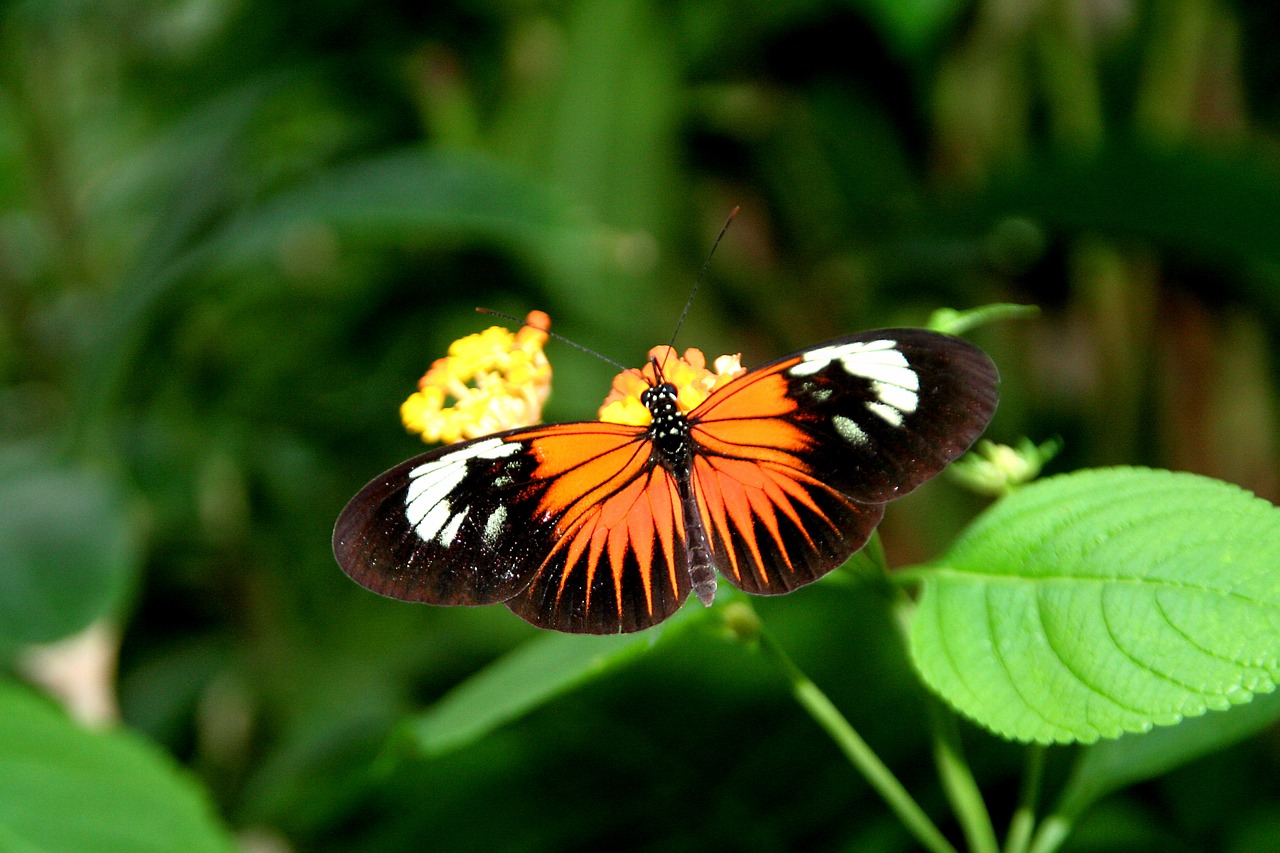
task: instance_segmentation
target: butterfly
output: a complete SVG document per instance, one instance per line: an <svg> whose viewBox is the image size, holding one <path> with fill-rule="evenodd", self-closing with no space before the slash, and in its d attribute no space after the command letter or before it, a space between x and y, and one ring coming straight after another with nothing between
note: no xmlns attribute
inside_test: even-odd
<svg viewBox="0 0 1280 853"><path fill-rule="evenodd" d="M501 604L534 625L563 632L603 634L644 630L672 616L693 593L707 606L714 600L717 573L742 591L762 595L783 594L822 578L864 545L884 514L885 504L912 491L968 449L988 425L997 405L998 371L985 352L958 338L920 329L898 328L863 332L825 342L754 368L719 387L687 413L680 410L675 387L658 376L641 395L651 417L647 426L602 422L565 423L514 429L448 446L410 459L375 478L349 502L337 520L332 543L338 563L356 583L391 598L442 605Z"/></svg>

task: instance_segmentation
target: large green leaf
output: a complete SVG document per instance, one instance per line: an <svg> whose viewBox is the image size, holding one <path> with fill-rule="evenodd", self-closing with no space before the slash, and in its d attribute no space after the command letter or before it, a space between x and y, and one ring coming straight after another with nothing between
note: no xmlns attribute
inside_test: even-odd
<svg viewBox="0 0 1280 853"><path fill-rule="evenodd" d="M1008 497L984 514L941 560L922 573L925 587L910 631L914 661L927 683L961 712L1000 735L1026 741L1088 742L1179 722L1182 718L1248 701L1257 693L1273 690L1280 672L1280 510L1232 485L1193 475L1141 469L1111 469L1080 472L1035 483Z"/></svg>
<svg viewBox="0 0 1280 853"><path fill-rule="evenodd" d="M69 468L39 466L8 471L0 477L0 647L53 641L79 630L113 606L139 559L137 540L122 491L114 480L100 473Z"/></svg>
<svg viewBox="0 0 1280 853"><path fill-rule="evenodd" d="M56 708L12 682L0 681L0 844L5 850L58 851L90 851L132 853L180 851L228 853L235 848L228 834L214 817L204 793L155 748L125 732L91 732L78 727Z"/></svg>

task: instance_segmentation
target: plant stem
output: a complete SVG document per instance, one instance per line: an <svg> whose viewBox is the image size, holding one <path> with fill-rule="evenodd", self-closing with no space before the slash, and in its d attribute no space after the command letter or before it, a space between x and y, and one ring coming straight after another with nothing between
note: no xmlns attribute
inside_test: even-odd
<svg viewBox="0 0 1280 853"><path fill-rule="evenodd" d="M1042 822L1031 844L1029 853L1052 853L1058 849L1069 834L1072 828L1072 822L1063 815L1051 815Z"/></svg>
<svg viewBox="0 0 1280 853"><path fill-rule="evenodd" d="M945 793L960 823L972 853L997 853L999 847L992 822L979 788L963 755L963 749L955 716L933 696L928 696L928 703L933 741L934 758Z"/></svg>
<svg viewBox="0 0 1280 853"><path fill-rule="evenodd" d="M935 853L958 853L946 839L889 769L878 757L817 685L803 673L762 628L757 635L760 649L786 678L797 701L832 738L853 765L879 794L924 848Z"/></svg>
<svg viewBox="0 0 1280 853"><path fill-rule="evenodd" d="M1019 805L1012 818L1006 840L1005 853L1026 853L1035 827L1035 812L1044 766L1045 748L1038 744L1033 744L1028 747L1027 762L1020 794Z"/></svg>
<svg viewBox="0 0 1280 853"><path fill-rule="evenodd" d="M954 716L931 694L926 694L931 726L934 758L945 793L960 823L970 849L976 853L996 853L999 849L992 822L979 788L964 757L962 745ZM914 602L899 590L892 607L895 624L905 647L909 644L909 633Z"/></svg>

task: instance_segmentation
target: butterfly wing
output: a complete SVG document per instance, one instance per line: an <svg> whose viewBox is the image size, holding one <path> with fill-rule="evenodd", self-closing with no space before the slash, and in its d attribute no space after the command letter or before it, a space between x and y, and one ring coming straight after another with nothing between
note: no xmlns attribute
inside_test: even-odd
<svg viewBox="0 0 1280 853"><path fill-rule="evenodd" d="M506 603L513 611L537 626L572 632L605 633L640 630L668 618L689 595L689 583L683 544L683 530L672 477L650 459L650 444L641 427L589 422L522 429L461 443L411 459L376 478L349 503L338 519L333 540L335 556L346 573L363 586L388 597L443 605Z"/></svg>
<svg viewBox="0 0 1280 853"><path fill-rule="evenodd" d="M694 485L719 569L739 588L755 594L779 594L811 582L838 566L863 545L882 516L884 503L906 494L935 475L973 443L989 423L997 403L998 372L986 354L961 339L917 329L885 329L846 336L782 358L751 371L715 392L689 415L697 451L693 466Z"/></svg>
<svg viewBox="0 0 1280 853"><path fill-rule="evenodd" d="M613 633L643 630L671 616L683 603L691 592L684 531L675 480L652 456L652 444L640 429L609 424L554 425L533 430L532 446L552 484L540 502L555 526L550 548L525 590L506 604L512 611L536 626L575 633ZM603 426L630 436L627 441L602 442L599 431Z"/></svg>

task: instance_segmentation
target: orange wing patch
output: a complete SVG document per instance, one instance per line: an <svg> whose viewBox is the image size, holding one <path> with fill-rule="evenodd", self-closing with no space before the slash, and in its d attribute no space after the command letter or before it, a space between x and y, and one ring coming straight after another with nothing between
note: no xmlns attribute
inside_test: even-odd
<svg viewBox="0 0 1280 853"><path fill-rule="evenodd" d="M812 443L811 437L785 417L796 410L796 403L786 395L786 383L778 373L749 374L732 382L691 414L691 436L700 447L709 453L731 457L745 457L808 472L810 467L800 458Z"/></svg>
<svg viewBox="0 0 1280 853"><path fill-rule="evenodd" d="M784 372L789 361L779 363L731 382L690 414L691 436L699 448L693 463L693 481L718 565L732 584L756 594L783 593L810 582L835 567L862 544L882 514L881 506L858 504L824 481L810 462L817 436L801 419Z"/></svg>
<svg viewBox="0 0 1280 853"><path fill-rule="evenodd" d="M702 455L694 460L694 478L706 527L718 544L717 553L725 559L720 564L732 581L769 587L783 581L781 573L794 574L805 561L802 553L817 548L808 528L815 523L836 533L837 523L810 493L815 489L834 495L815 479L777 466L773 463ZM754 577L743 576L748 570Z"/></svg>
<svg viewBox="0 0 1280 853"><path fill-rule="evenodd" d="M591 429L549 427L533 432L531 446L539 461L533 477L551 482L539 505L549 516L559 518L557 526L562 531L626 483L638 477L648 463L647 443L641 440L643 431L635 427L606 424L590 424Z"/></svg>
<svg viewBox="0 0 1280 853"><path fill-rule="evenodd" d="M725 385L691 413L694 418L712 418L718 421L742 418L748 419L775 418L789 414L797 408L797 403L787 395L787 382L779 372L753 372L743 375Z"/></svg>
<svg viewBox="0 0 1280 853"><path fill-rule="evenodd" d="M883 505L855 503L810 474L766 459L728 458L699 453L693 464L694 485L718 567L731 583L753 594L782 594L813 581L840 564L863 543L883 514Z"/></svg>
<svg viewBox="0 0 1280 853"><path fill-rule="evenodd" d="M665 619L687 597L689 584L683 558L684 532L675 482L669 473L650 458L651 446L642 427L594 423L534 430L528 439L539 463L534 476L549 483L539 503L539 510L555 527L553 543L526 593L508 605L527 619L589 625L620 625L631 631Z"/></svg>

